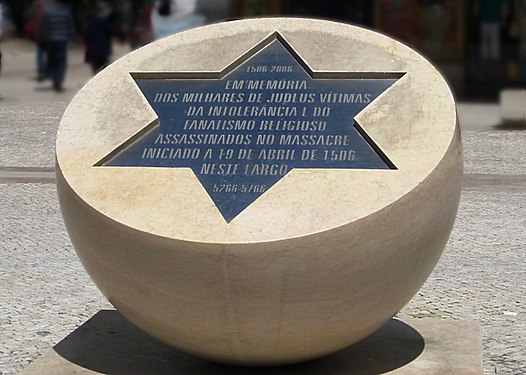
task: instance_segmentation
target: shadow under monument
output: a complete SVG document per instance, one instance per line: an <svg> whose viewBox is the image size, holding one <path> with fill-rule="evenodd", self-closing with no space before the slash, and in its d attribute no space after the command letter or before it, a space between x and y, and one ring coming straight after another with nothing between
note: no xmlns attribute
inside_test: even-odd
<svg viewBox="0 0 526 375"><path fill-rule="evenodd" d="M499 130L512 131L517 130L522 131L526 131L526 124L522 121L518 121L514 122L504 122L496 124L492 126L492 130Z"/></svg>
<svg viewBox="0 0 526 375"><path fill-rule="evenodd" d="M350 347L328 356L312 361L294 365L258 368L230 366L208 362L183 353L164 344L145 334L126 320L121 314L114 310L102 310L56 345L54 349L58 354L70 362L87 369L106 374L129 374L133 375L152 374L210 375L214 374L251 375L260 375L267 374L280 375L305 374L309 375L320 374L346 375L359 374L380 374L397 369L413 361L423 352L425 345L423 337L413 328L397 319L393 319L369 337Z"/></svg>

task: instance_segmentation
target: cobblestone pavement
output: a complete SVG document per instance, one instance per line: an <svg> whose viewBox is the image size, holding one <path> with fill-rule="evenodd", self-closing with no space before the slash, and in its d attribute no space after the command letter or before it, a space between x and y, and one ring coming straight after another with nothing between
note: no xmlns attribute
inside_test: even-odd
<svg viewBox="0 0 526 375"><path fill-rule="evenodd" d="M526 374L526 308L525 304L526 288L526 270L523 265L526 260L526 189L519 191L511 191L504 188L490 192L473 190L468 187L463 191L457 220L445 252L431 276L417 295L400 313L400 317L471 320L478 321L482 326L483 332L484 374Z"/></svg>
<svg viewBox="0 0 526 375"><path fill-rule="evenodd" d="M16 105L10 104L0 104L0 167L54 167L55 147L55 139L58 126L62 114L66 107L66 102L56 103L28 103Z"/></svg>
<svg viewBox="0 0 526 375"><path fill-rule="evenodd" d="M0 244L0 374L13 374L30 363L101 309L109 306L88 277L77 259L62 222L54 184L1 184L0 189L0 205L2 209Z"/></svg>

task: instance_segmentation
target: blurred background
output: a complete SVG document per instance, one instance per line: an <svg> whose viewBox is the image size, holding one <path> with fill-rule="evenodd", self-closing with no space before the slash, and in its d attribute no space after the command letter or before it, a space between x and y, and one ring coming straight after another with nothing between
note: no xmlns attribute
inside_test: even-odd
<svg viewBox="0 0 526 375"><path fill-rule="evenodd" d="M457 98L463 101L475 101L496 102L504 89L523 89L526 83L526 0L249 0L105 0L35 0L0 0L2 8L2 39L0 49L3 53L3 64L0 79L0 92L5 100L16 100L16 95L39 99L48 91L72 95L93 74L118 57L134 49L164 36L209 23L240 18L282 15L321 18L362 25L389 35L415 48L435 64L448 80ZM56 60L56 53L46 57L46 43L39 41L52 25L43 26L43 15L55 3L70 9L73 27L68 37L64 84L46 84L46 80L54 81L53 72L47 71L46 58Z"/></svg>

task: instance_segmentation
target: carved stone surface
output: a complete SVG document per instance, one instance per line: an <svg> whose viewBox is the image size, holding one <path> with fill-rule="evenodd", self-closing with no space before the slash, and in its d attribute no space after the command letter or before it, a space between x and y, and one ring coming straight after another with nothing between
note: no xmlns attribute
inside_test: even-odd
<svg viewBox="0 0 526 375"><path fill-rule="evenodd" d="M448 239L458 206L462 169L462 152L454 101L446 83L433 66L411 49L375 32L348 25L318 20L276 18L229 22L196 29L157 41L120 59L91 80L72 101L61 122L57 137L57 185L65 222L76 251L91 277L109 300L126 317L144 331L185 352L216 361L248 365L293 363L320 357L361 340L391 319L415 294L432 271ZM295 120L327 121L327 130L307 131L306 135L350 137L368 147L368 153L385 164L381 167L352 163L356 159L330 160L354 154L351 142L342 144L340 149L286 145L280 140L279 127L266 128L261 134L278 138L277 144L234 146L226 143L199 145L200 154L211 150L211 165L203 169L204 158L187 164L182 158L169 165L149 165L138 163L148 145L139 144L153 130L180 140L185 121L211 120L197 96L182 105L173 105L174 122L170 123L170 110L155 106L156 84L146 89L141 80L154 79L174 85L170 90L188 90L185 81L202 80L204 94L212 92L210 80L227 90L226 78L245 67L248 77L237 78L238 89L263 70L279 67L281 79L294 82L266 89L254 86L240 102L230 104L239 112L249 107L248 96L252 93L268 95L314 93L313 106L329 108L313 114L302 118L303 110L315 111L303 103L278 103L296 114ZM285 174L255 183L247 173L226 172L218 164L239 164L242 171L249 164L275 164L288 167ZM345 83L333 93L345 95L351 107L368 95L370 101L353 113L346 105L321 105L322 90L311 85L324 79L332 90L339 80ZM288 60L283 64L249 63L276 42ZM285 78L291 63L297 62L306 78ZM391 80L373 94L370 83L353 85L357 81ZM282 160L270 163L267 148L283 149ZM260 131L263 121L273 121L260 113L248 117ZM243 185L267 185L246 198ZM138 147L139 153L118 163L119 155ZM239 151L253 149L251 161L240 161ZM225 163L229 150L236 154L236 163ZM307 162L300 157L306 149L312 159ZM292 137L302 130L286 128ZM170 124L170 134L163 129L163 121ZM263 86L272 78L262 75ZM233 120L225 114L214 119ZM343 114L332 119L332 111ZM167 92L159 90L159 99Z"/></svg>

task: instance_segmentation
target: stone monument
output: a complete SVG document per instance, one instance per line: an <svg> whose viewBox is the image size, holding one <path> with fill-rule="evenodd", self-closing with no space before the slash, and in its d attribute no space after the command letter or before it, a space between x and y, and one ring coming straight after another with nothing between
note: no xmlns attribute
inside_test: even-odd
<svg viewBox="0 0 526 375"><path fill-rule="evenodd" d="M454 100L446 82L429 62L406 46L380 34L354 26L319 20L275 18L222 23L191 30L157 41L118 60L91 80L74 98L62 118L57 137L57 186L64 219L74 247L91 277L110 302L137 327L180 350L212 361L248 365L288 364L316 358L358 342L385 324L410 300L431 273L449 237L458 206L462 172L462 150Z"/></svg>

